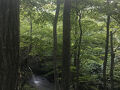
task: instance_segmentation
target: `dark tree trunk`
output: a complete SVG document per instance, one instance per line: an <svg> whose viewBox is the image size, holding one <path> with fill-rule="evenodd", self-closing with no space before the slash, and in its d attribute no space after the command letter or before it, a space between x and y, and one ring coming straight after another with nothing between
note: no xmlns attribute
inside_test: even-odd
<svg viewBox="0 0 120 90"><path fill-rule="evenodd" d="M28 54L31 52L32 46L32 34L33 30L32 19L31 14L30 16L30 43L29 47Z"/></svg>
<svg viewBox="0 0 120 90"><path fill-rule="evenodd" d="M79 85L80 87L79 82L79 78L80 64L80 58L81 50L82 36L82 30L81 17L81 12L79 16L78 14L79 18L79 24L80 32L78 44L78 48L77 61L76 67L77 75L77 79L76 90L79 90Z"/></svg>
<svg viewBox="0 0 120 90"><path fill-rule="evenodd" d="M106 90L107 90L107 82L106 71L107 63L108 55L109 41L109 32L110 20L110 16L109 11L108 9L107 16L107 21L106 25L107 23L106 28L107 28L106 35L106 41L105 52L105 56L103 64L103 89ZM107 0L107 7L109 7L109 0Z"/></svg>
<svg viewBox="0 0 120 90"><path fill-rule="evenodd" d="M70 84L70 57L71 59L70 50L70 14L71 6L70 8L71 1L69 0L65 0L64 6L63 21L63 70L62 75L63 73L62 78L63 76L62 81L62 86L63 90L69 90Z"/></svg>
<svg viewBox="0 0 120 90"><path fill-rule="evenodd" d="M111 44L111 62L110 75L111 88L111 90L114 90L114 79L113 81L114 75L113 76L114 66L114 62L115 54L113 50L113 35L112 31L110 32L111 36L111 40L110 38Z"/></svg>
<svg viewBox="0 0 120 90"><path fill-rule="evenodd" d="M58 79L57 81L58 76L57 71L57 23L59 14L60 6L60 0L57 0L57 6L54 20L53 27L53 47L54 45L53 52L54 66L54 76L55 86L55 90L59 90Z"/></svg>
<svg viewBox="0 0 120 90"><path fill-rule="evenodd" d="M75 40L74 49L74 65L76 68L77 62L77 40ZM77 38L76 37L76 39L77 39Z"/></svg>
<svg viewBox="0 0 120 90"><path fill-rule="evenodd" d="M16 90L17 88L17 80L18 74L19 58L19 0L0 0L0 90Z"/></svg>
<svg viewBox="0 0 120 90"><path fill-rule="evenodd" d="M108 15L107 18L107 28L106 37L106 41L105 52L105 56L103 66L103 84L104 90L107 90L106 81L107 83L106 74L106 69L107 63L108 53L109 39L109 33L110 19L110 15Z"/></svg>

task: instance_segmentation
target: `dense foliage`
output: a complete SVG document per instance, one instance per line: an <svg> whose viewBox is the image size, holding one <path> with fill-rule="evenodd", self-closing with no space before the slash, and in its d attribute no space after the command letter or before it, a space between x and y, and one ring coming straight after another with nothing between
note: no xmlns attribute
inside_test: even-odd
<svg viewBox="0 0 120 90"><path fill-rule="evenodd" d="M119 37L120 31L120 1L118 0L110 0L109 4L109 6L105 0L71 0L71 55L71 64L70 68L71 72L71 80L70 84L71 90L73 90L74 86L76 85L76 81L79 81L80 85L80 90L102 90L103 80L102 71L103 73L103 65L105 53L106 37L106 29L107 15L109 14L111 18L109 27L111 32L113 33L113 49L115 54L114 63L115 63L114 68L114 81L115 87L114 85L114 90L118 90L118 88L120 89L119 83L120 81L120 60L119 62L120 56L119 57L120 49L120 35ZM20 11L20 43L21 59L21 63L22 63L26 64L32 68L32 72L35 74L45 77L53 83L54 83L54 77L53 46L53 21L55 16L56 6L56 0L21 0ZM57 68L59 84L61 84L62 64L62 54L63 24L63 4L64 4L63 0L61 0L60 5L61 3L60 11L58 19L57 28L57 45L58 49L57 52ZM110 49L111 44L109 43L108 51L107 74L107 87L110 88L110 83L111 51L111 47ZM79 61L79 78L76 78L77 73L76 68L76 63L75 59L77 56L79 52L80 54L78 59ZM29 73L29 70L25 71L25 70L20 71L22 72ZM27 63L25 63L26 58L27 59ZM23 64L22 67L26 68ZM80 37L81 39L81 44L80 41ZM81 35L81 31L82 29L82 33ZM110 37L109 40L110 42Z"/></svg>

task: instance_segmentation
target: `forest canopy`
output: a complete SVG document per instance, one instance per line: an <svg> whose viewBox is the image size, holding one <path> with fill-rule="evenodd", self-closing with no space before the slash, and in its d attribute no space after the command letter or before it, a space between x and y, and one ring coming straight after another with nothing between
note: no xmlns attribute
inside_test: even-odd
<svg viewBox="0 0 120 90"><path fill-rule="evenodd" d="M22 53L26 50L28 51L27 54L31 57L29 63L33 63L38 62L42 67L43 71L47 71L43 75L44 77L52 79L49 75L53 75L56 71L56 77L54 77L54 83L61 87L62 83L62 73L65 77L66 72L70 72L70 76L68 81L71 82L68 84L71 90L103 90L103 88L107 88L113 90L117 90L119 87L120 76L119 69L119 52L120 42L119 38L120 28L120 0L83 0L65 0L65 2L62 0L21 0L20 11L20 24L21 22L20 31L20 46ZM64 29L64 22L69 30L65 33ZM67 39L67 35L70 39L70 43L68 38L64 43L64 39ZM69 45L64 47L65 43L71 45L69 49ZM70 21L63 21L69 19L63 19L69 17ZM63 49L66 49L67 54L63 52ZM67 68L65 72L63 71L63 67ZM68 14L63 11L69 10ZM66 55L69 53L68 56L64 56L63 53ZM66 58L65 61L62 60L62 58ZM68 3L71 3L69 8ZM67 22L70 22L69 27ZM42 69L37 71L42 72ZM65 13L67 16L64 16ZM70 14L70 18L68 15ZM69 36L70 33L70 38ZM65 63L70 63L68 64ZM54 67L55 64L55 69ZM70 71L69 70L70 67Z"/></svg>
<svg viewBox="0 0 120 90"><path fill-rule="evenodd" d="M71 77L70 84L71 89L80 90L88 90L90 88L93 90L104 88L119 88L119 87L118 83L120 78L119 75L119 49L120 43L119 39L120 23L120 1L118 0L106 0L108 1L102 0L74 0L68 1L70 0L64 0L67 2L71 3L70 9L70 20L71 24L68 27L72 28L71 29L70 46L71 46L70 51L70 62L66 60L66 63L70 63L71 64L67 67L62 65L63 48L65 49L63 45L64 45L64 30L63 32L64 24L64 14L63 10L65 9L64 1L62 0L54 1L56 0L23 0L25 1L21 1L21 11L20 15L21 19L21 40L20 44L21 48L28 48L31 44L31 49L29 53L30 56L34 57L39 56L39 59L41 63L42 61L47 63L47 61L43 61L45 57L51 58L55 56L56 62L57 63L53 63L53 60L48 62L50 62L47 67L54 69L51 65L52 63L52 65L56 64L57 74L57 79L60 83L58 84L62 83L61 78L62 71L62 67L70 68ZM57 18L56 32L54 33L54 26L55 22L54 19ZM113 84L109 81L114 82L115 86L116 87L110 87L110 85L113 86ZM67 30L66 31L66 35L69 34ZM67 7L66 11L69 7L66 3ZM60 14L57 16L56 18L56 14ZM56 36L53 35L53 33L56 34ZM52 49L56 48L56 51ZM33 63L36 60L32 60ZM57 43L55 44L53 46L53 43ZM76 88L79 87L79 89ZM32 32L31 30L32 27ZM100 87L102 88L97 88Z"/></svg>
<svg viewBox="0 0 120 90"><path fill-rule="evenodd" d="M15 84L16 86L16 90L62 90L119 90L120 88L120 42L120 0L19 0L13 0L10 2L4 2L0 0L0 17L0 34L0 42L2 42L0 45L0 57L1 61L0 66L0 70L4 72L4 73L0 72L0 84L5 83L2 77L6 80L12 78L16 76L16 82L9 81L7 84L9 87L13 84L10 90L13 90ZM45 80L44 81L40 81L49 87L49 89L42 87L40 83L36 83L35 81ZM9 90L4 85L0 85L0 86L0 90ZM4 77L6 74L4 70L7 70L9 76ZM1 4L4 3L6 7L8 4L8 9ZM17 68L13 71L12 70L13 68ZM2 14L1 12L7 12ZM9 74L11 71L11 77ZM20 27L20 32L18 31ZM9 12L9 14L5 13ZM8 83L12 82L11 84Z"/></svg>

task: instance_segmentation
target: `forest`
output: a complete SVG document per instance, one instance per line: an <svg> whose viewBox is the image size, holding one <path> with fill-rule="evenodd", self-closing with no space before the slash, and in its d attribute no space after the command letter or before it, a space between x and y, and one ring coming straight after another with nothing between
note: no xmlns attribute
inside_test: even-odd
<svg viewBox="0 0 120 90"><path fill-rule="evenodd" d="M0 0L0 90L120 90L120 0Z"/></svg>

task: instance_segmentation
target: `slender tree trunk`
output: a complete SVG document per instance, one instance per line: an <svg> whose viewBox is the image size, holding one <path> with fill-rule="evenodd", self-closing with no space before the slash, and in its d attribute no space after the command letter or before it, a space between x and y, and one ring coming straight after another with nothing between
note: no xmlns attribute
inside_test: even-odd
<svg viewBox="0 0 120 90"><path fill-rule="evenodd" d="M70 58L71 60L70 49L70 15L71 5L70 7L71 3L71 0L65 0L64 6L63 21L63 71L62 75L63 73L62 78L62 86L63 90L69 90L70 88L70 60L71 62Z"/></svg>
<svg viewBox="0 0 120 90"><path fill-rule="evenodd" d="M74 44L74 65L76 67L77 64L77 40L75 41L75 44ZM76 38L77 39L77 38Z"/></svg>
<svg viewBox="0 0 120 90"><path fill-rule="evenodd" d="M78 44L78 48L77 61L76 67L77 75L77 81L76 90L77 90L81 89L79 87L79 76L80 64L80 59L81 49L82 37L82 29L81 18L81 14L80 12L79 19L79 24L80 32Z"/></svg>
<svg viewBox="0 0 120 90"><path fill-rule="evenodd" d="M114 79L113 81L114 75L113 76L114 66L114 62L115 54L113 50L113 35L112 31L110 32L111 36L111 40L110 38L111 44L111 62L110 75L111 88L111 90L114 90Z"/></svg>
<svg viewBox="0 0 120 90"><path fill-rule="evenodd" d="M109 39L109 33L110 19L110 15L108 15L107 18L107 28L106 37L106 41L105 52L105 56L103 66L103 86L104 90L107 90L106 81L107 83L106 74L106 69L107 63L108 53Z"/></svg>
<svg viewBox="0 0 120 90"><path fill-rule="evenodd" d="M30 43L29 47L28 54L31 52L32 46L32 34L33 30L32 19L31 14L30 16Z"/></svg>
<svg viewBox="0 0 120 90"><path fill-rule="evenodd" d="M53 39L54 37L53 42L53 47L54 45L53 52L54 66L54 76L55 86L55 90L59 90L58 79L57 81L58 76L57 71L57 23L59 14L60 6L60 0L57 0L57 6L54 20L53 27Z"/></svg>
<svg viewBox="0 0 120 90"><path fill-rule="evenodd" d="M106 35L106 41L105 52L105 56L103 64L103 86L104 90L107 90L107 82L106 71L107 63L108 55L109 41L109 33L110 19L110 15L108 10L107 15L107 21L106 25L107 23L106 28L107 28ZM109 9L109 0L107 0L107 6Z"/></svg>
<svg viewBox="0 0 120 90"><path fill-rule="evenodd" d="M0 0L0 90L16 90L17 88L17 80L18 74L19 58L19 0Z"/></svg>

